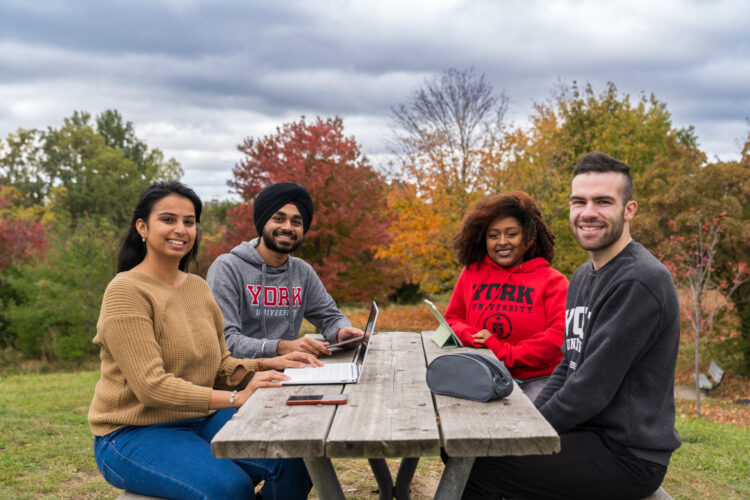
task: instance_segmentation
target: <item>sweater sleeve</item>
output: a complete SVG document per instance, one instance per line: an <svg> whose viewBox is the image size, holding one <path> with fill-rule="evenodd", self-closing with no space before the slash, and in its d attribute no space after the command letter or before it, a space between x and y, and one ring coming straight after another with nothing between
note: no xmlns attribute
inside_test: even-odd
<svg viewBox="0 0 750 500"><path fill-rule="evenodd" d="M644 284L636 281L625 281L618 285L597 312L592 328L584 342L585 359L553 394L551 387L543 392L537 400L539 410L557 432L565 432L591 419L607 407L614 397L630 368L648 349L658 335L658 329L663 309L654 295ZM558 379L565 360L553 374L552 381Z"/></svg>
<svg viewBox="0 0 750 500"><path fill-rule="evenodd" d="M484 343L510 369L520 366L536 367L541 366L555 366L561 357L561 346L564 339L565 317L565 305L568 283L567 279L561 274L555 272L550 277L542 297L545 316L545 329L531 335L527 338L514 344L491 335Z"/></svg>
<svg viewBox="0 0 750 500"><path fill-rule="evenodd" d="M476 333L481 329L467 323L466 320L468 313L467 309L468 305L465 300L464 286L466 288L466 270L464 269L459 276L450 299L445 315L446 322L449 324L454 332L465 346L482 347L471 336Z"/></svg>
<svg viewBox="0 0 750 500"><path fill-rule="evenodd" d="M138 400L145 406L185 411L207 411L212 389L194 384L165 371L160 347L156 339L151 305L146 297L139 290L126 285L121 284L107 288L103 301L103 311L107 311L106 317L101 321L97 337L100 342L106 346Z"/></svg>
<svg viewBox="0 0 750 500"><path fill-rule="evenodd" d="M565 381L569 366L568 360L566 356L564 356L561 362L557 366L550 376L545 386L533 402L537 409L544 405L562 386Z"/></svg>
<svg viewBox="0 0 750 500"><path fill-rule="evenodd" d="M263 345L266 339L250 337L242 333L242 314L240 308L244 297L242 296L243 286L240 280L242 275L231 268L231 264L228 259L232 257L228 255L219 257L210 267L207 274L206 280L221 311L224 323L223 335L226 341L226 346L236 358L255 358L263 356L262 351Z"/></svg>
<svg viewBox="0 0 750 500"><path fill-rule="evenodd" d="M217 337L222 355L214 386L219 389L232 389L245 386L252 377L257 371L257 360L253 359L241 359L233 358L227 348L223 332L224 330L222 316L218 310L214 317L214 322L216 327ZM245 376L240 380L234 383L230 380L235 371L242 366L247 372Z"/></svg>
<svg viewBox="0 0 750 500"><path fill-rule="evenodd" d="M305 263L301 264L305 266L307 275L307 298L305 302L304 318L308 320L320 331L327 341L334 342L334 337L340 328L351 325L350 321L340 312L331 296L327 291L312 267Z"/></svg>

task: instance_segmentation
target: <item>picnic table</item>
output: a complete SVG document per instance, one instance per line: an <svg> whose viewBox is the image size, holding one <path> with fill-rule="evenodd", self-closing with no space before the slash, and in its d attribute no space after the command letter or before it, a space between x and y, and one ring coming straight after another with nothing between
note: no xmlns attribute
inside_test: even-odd
<svg viewBox="0 0 750 500"><path fill-rule="evenodd" d="M362 376L358 384L299 386L259 389L212 440L213 456L223 458L278 458L303 457L319 499L343 499L344 495L330 458L368 458L378 486L380 498L409 499L409 487L420 456L440 456L441 447L448 457L435 497L439 499L457 499L465 485L475 458L479 456L550 454L560 450L559 436L517 386L508 398L488 403L480 403L431 393L425 383L426 366L435 357L451 353L476 350L472 348L441 349L431 341L431 332L380 332L373 336ZM291 394L340 394L348 394L348 403L343 405L287 406L286 399ZM399 469L394 482L384 458L401 458ZM352 360L353 350L335 354L325 362L348 362Z"/></svg>

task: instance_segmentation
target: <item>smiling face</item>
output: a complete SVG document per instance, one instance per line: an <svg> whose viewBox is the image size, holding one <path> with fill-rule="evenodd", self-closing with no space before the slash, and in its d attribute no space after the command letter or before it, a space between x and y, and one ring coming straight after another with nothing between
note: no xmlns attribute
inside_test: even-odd
<svg viewBox="0 0 750 500"><path fill-rule="evenodd" d="M626 178L621 174L616 172L595 173L591 172L578 175L572 181L569 205L570 211L569 218L572 233L579 245L590 253L596 267L600 267L622 250L630 240L629 223L638 208L636 202L631 200L626 203L623 198L623 190Z"/></svg>
<svg viewBox="0 0 750 500"><path fill-rule="evenodd" d="M195 242L197 229L194 204L187 198L173 193L155 202L147 221L139 218L136 222L136 228L141 237L146 238L146 258L173 259L179 260L190 252Z"/></svg>
<svg viewBox="0 0 750 500"><path fill-rule="evenodd" d="M524 242L523 233L523 229L519 221L513 217L499 217L488 226L486 234L486 241L487 253L491 260L503 268L509 268L517 265L521 263L528 247Z"/></svg>
<svg viewBox="0 0 750 500"><path fill-rule="evenodd" d="M263 228L261 245L267 249L278 254L288 254L292 252L301 244L303 237L303 220L298 208L293 204L290 203L280 208L266 223Z"/></svg>

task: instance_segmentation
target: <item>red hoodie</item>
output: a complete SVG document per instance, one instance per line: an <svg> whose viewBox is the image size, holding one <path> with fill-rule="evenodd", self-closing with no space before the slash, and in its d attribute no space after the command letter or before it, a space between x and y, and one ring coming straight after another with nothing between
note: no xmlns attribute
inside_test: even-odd
<svg viewBox="0 0 750 500"><path fill-rule="evenodd" d="M482 347L470 337L484 328L493 334L483 344L493 351L498 359L502 360L515 378L522 380L549 375L562 358L561 346L564 338L565 316L565 306L568 281L559 271L552 269L547 261L541 257L530 260L507 270L499 266L487 256L480 265L472 265L463 270L459 277L451 297L445 318L464 345Z"/></svg>

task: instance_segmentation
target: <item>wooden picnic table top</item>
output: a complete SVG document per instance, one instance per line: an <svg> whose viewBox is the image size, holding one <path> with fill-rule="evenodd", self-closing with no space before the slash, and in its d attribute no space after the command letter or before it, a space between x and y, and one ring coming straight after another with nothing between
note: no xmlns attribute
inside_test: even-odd
<svg viewBox="0 0 750 500"><path fill-rule="evenodd" d="M516 385L510 396L502 400L484 403L431 394L425 383L426 365L437 356L462 351L477 351L473 348L441 349L430 340L431 332L381 332L374 335L359 384L299 386L259 389L212 440L213 456L224 458L353 457L372 458L438 456L442 445L449 456L462 457L543 454L559 452L559 439L556 433ZM335 394L348 393L348 404L288 406L284 403L291 394ZM353 351L343 351L325 362L350 362Z"/></svg>
<svg viewBox="0 0 750 500"><path fill-rule="evenodd" d="M427 363L439 355L472 350L472 348L440 349L431 339L432 332L381 332L373 335L363 372L358 384L306 385L259 389L224 427L216 434L211 443L213 455L220 458L280 458L303 457L320 500L341 500L345 497L330 458L339 457L359 457L368 459L378 485L380 499L398 498L408 500L410 484L420 456L439 456L442 447L448 456L435 496L439 500L459 498L476 457L554 453L560 449L559 436L516 385L511 395L501 400L483 403L432 394L426 384ZM341 405L285 405L287 397L294 394L339 394L348 394L348 403ZM384 458L402 457L398 473L394 482ZM354 352L348 349L329 358L325 362L350 362Z"/></svg>

